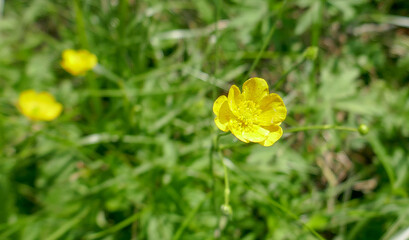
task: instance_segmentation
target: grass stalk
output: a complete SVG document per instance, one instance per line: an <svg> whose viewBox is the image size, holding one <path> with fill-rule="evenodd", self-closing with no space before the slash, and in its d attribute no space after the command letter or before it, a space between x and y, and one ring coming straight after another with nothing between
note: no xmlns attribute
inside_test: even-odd
<svg viewBox="0 0 409 240"><path fill-rule="evenodd" d="M101 238L108 235L113 234L132 224L133 222L137 220L141 212L138 212L134 214L115 225L100 232L94 233L84 237L86 238L84 239L90 239L88 240Z"/></svg>
<svg viewBox="0 0 409 240"><path fill-rule="evenodd" d="M287 0L284 0L281 5L279 9L277 14L277 18L272 26L269 31L266 38L264 39L262 47L258 53L249 70L245 77L240 84L246 80L247 80L259 62L269 43L276 29L277 24L280 20L282 16L282 13L285 8L284 7L286 6Z"/></svg>
<svg viewBox="0 0 409 240"><path fill-rule="evenodd" d="M176 232L176 233L172 238L172 240L179 240L187 226L191 223L194 217L197 213L205 201L207 198L208 200L209 193L207 196L200 201L194 209L191 210L189 214L185 219Z"/></svg>

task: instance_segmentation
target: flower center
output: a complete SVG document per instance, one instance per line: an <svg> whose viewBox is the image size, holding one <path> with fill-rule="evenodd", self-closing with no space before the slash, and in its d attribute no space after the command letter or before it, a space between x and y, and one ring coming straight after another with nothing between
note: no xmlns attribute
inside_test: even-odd
<svg viewBox="0 0 409 240"><path fill-rule="evenodd" d="M237 116L238 118L242 123L242 124L247 126L250 125L254 124L258 117L261 112L259 105L252 101L246 100L247 101L243 101L239 106L238 104L238 112Z"/></svg>

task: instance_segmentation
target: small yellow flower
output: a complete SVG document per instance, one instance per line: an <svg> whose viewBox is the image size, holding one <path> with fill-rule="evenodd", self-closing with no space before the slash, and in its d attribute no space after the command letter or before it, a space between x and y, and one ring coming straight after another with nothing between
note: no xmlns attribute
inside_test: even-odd
<svg viewBox="0 0 409 240"><path fill-rule="evenodd" d="M27 117L32 120L36 120L51 121L59 116L63 108L61 104L57 102L52 95L46 92L42 92L38 93L33 90L27 90L22 92L19 97L17 106L21 113Z"/></svg>
<svg viewBox="0 0 409 240"><path fill-rule="evenodd" d="M285 120L286 116L287 110L280 96L274 93L270 94L267 82L261 78L252 78L243 83L243 92L241 93L239 88L235 85L231 87L227 97L223 95L218 98L214 103L213 110L216 116L214 121L219 129L226 132L230 131L240 140L244 142L255 142L265 146L271 146L282 136L283 132L280 124Z"/></svg>
<svg viewBox="0 0 409 240"><path fill-rule="evenodd" d="M86 50L78 50L78 51L71 49L66 49L62 54L62 58L61 65L66 71L75 76L85 74L85 72L93 68L97 63L97 57L93 54Z"/></svg>

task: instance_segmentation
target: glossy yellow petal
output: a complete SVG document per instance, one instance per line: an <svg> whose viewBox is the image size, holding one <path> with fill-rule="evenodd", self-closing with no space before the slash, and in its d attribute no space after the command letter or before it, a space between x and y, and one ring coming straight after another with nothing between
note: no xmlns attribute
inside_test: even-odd
<svg viewBox="0 0 409 240"><path fill-rule="evenodd" d="M250 100L256 102L257 102L261 99L269 94L269 88L267 83L264 79L260 78L250 78L250 79L246 81L243 85L243 95L245 100Z"/></svg>
<svg viewBox="0 0 409 240"><path fill-rule="evenodd" d="M213 111L216 116L220 115L219 114L220 109L223 103L225 103L227 101L227 97L224 95L222 95L218 97L215 101L213 105Z"/></svg>
<svg viewBox="0 0 409 240"><path fill-rule="evenodd" d="M36 97L36 101L43 103L51 103L55 102L55 99L50 93L46 92L42 92L38 93Z"/></svg>
<svg viewBox="0 0 409 240"><path fill-rule="evenodd" d="M280 126L281 122L286 119L287 110L280 96L276 94L269 94L268 84L264 79L258 78L252 78L243 83L243 92L234 84L230 89L227 98L224 96L219 97L215 102L213 106L213 111L216 115L215 122L219 129L226 131L230 130L240 141L247 142L257 142L264 146L271 146L282 136L283 132Z"/></svg>
<svg viewBox="0 0 409 240"><path fill-rule="evenodd" d="M266 127L264 128L270 132L268 135L266 140L260 142L258 143L264 146L269 146L273 145L276 141L280 139L283 134L283 131L281 127L276 125L271 125L273 126Z"/></svg>
<svg viewBox="0 0 409 240"><path fill-rule="evenodd" d="M61 104L55 101L54 97L50 94L46 92L37 93L33 90L28 90L21 93L19 97L18 104L18 108L22 114L32 120L42 120L49 121L54 119L59 116L63 108Z"/></svg>
<svg viewBox="0 0 409 240"><path fill-rule="evenodd" d="M228 101L230 109L234 114L237 114L238 110L238 106L241 104L243 97L241 93L239 88L235 85L232 85L229 91L228 96Z"/></svg>
<svg viewBox="0 0 409 240"><path fill-rule="evenodd" d="M231 118L229 122L229 129L232 133L235 136L241 141L247 143L249 142L243 135L243 127L241 122L234 118Z"/></svg>
<svg viewBox="0 0 409 240"><path fill-rule="evenodd" d="M214 112L216 116L215 120L214 120L217 127L221 130L226 132L230 129L228 129L228 124L232 114L229 108L228 102L226 96L222 95L215 102L213 106L213 112Z"/></svg>
<svg viewBox="0 0 409 240"><path fill-rule="evenodd" d="M245 127L244 127L243 131L242 136L249 141L254 142L258 142L265 141L267 138L270 132L268 130L257 125L249 125Z"/></svg>
<svg viewBox="0 0 409 240"><path fill-rule="evenodd" d="M97 64L97 57L93 54L86 50L79 50L78 53L79 57L82 59L84 66L84 68L91 69Z"/></svg>
<svg viewBox="0 0 409 240"><path fill-rule="evenodd" d="M61 104L56 102L57 103L51 103L47 105L44 105L45 109L43 109L42 117L43 118L38 120L41 120L50 121L58 117L61 113L63 108Z"/></svg>
<svg viewBox="0 0 409 240"><path fill-rule="evenodd" d="M22 92L21 92L19 96L19 103L28 101L37 95L37 93L33 90L26 90Z"/></svg>
<svg viewBox="0 0 409 240"><path fill-rule="evenodd" d="M62 57L61 66L68 72L73 75L82 75L87 71L93 68L97 63L97 57L93 54L86 50L78 50L78 51L70 49L66 49L62 54Z"/></svg>
<svg viewBox="0 0 409 240"><path fill-rule="evenodd" d="M216 125L221 131L228 132L229 130L228 125L228 121L226 122L222 120L221 121L219 117L216 117L214 120L214 121Z"/></svg>
<svg viewBox="0 0 409 240"><path fill-rule="evenodd" d="M67 59L76 54L76 51L72 49L67 49L63 51L62 56L63 59Z"/></svg>
<svg viewBox="0 0 409 240"><path fill-rule="evenodd" d="M32 100L36 98L37 94L34 90L26 90L21 93L18 100L18 108L22 114L30 118L32 114L31 113L35 111L36 107L36 103Z"/></svg>
<svg viewBox="0 0 409 240"><path fill-rule="evenodd" d="M258 118L258 123L262 125L263 126L268 126L272 124L279 124L285 120L287 114L287 110L283 101L280 96L274 93L271 94L263 98L260 102L260 107L262 111Z"/></svg>

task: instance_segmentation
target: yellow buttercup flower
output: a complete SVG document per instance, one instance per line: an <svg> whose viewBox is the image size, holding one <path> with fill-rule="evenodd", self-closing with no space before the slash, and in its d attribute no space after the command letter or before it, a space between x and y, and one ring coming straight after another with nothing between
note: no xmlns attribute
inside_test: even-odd
<svg viewBox="0 0 409 240"><path fill-rule="evenodd" d="M21 113L27 117L32 120L36 120L51 121L59 116L63 108L61 104L57 102L52 95L47 92L42 92L38 93L33 90L27 90L22 92L19 97L17 106Z"/></svg>
<svg viewBox="0 0 409 240"><path fill-rule="evenodd" d="M265 146L271 146L282 136L283 131L280 125L286 118L287 110L280 96L274 93L269 94L269 88L267 82L261 78L252 78L243 83L243 92L241 93L239 88L235 85L231 86L227 97L223 95L218 98L214 103L213 110L216 116L214 121L219 129L226 132L230 131L240 140L244 142L255 142Z"/></svg>
<svg viewBox="0 0 409 240"><path fill-rule="evenodd" d="M81 75L85 74L85 72L93 68L94 68L97 63L97 57L93 54L86 50L78 50L68 49L63 51L62 56L61 66L68 72L74 76Z"/></svg>

